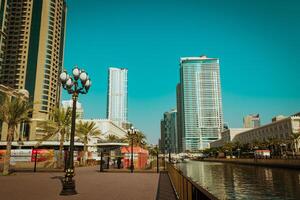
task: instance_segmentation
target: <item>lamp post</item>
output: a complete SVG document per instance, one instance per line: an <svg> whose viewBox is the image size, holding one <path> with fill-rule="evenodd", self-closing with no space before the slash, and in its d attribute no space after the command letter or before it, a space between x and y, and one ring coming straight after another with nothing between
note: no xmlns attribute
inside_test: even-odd
<svg viewBox="0 0 300 200"><path fill-rule="evenodd" d="M88 75L84 70L80 70L77 66L75 66L72 71L72 73L73 77L69 76L66 71L63 71L60 75L60 80L64 89L68 91L69 94L72 94L73 105L72 106L72 119L71 128L70 143L68 160L67 164L66 173L63 182L63 187L61 192L60 195L73 195L77 194L77 193L75 189L75 180L71 179L74 177L74 140L75 134L76 112L76 105L79 93L80 94L86 94L88 91L91 85L91 81L88 76Z"/></svg>
<svg viewBox="0 0 300 200"><path fill-rule="evenodd" d="M156 154L156 161L157 161L156 163L157 167L156 165L157 169L157 173L159 173L159 149L157 145L156 147L156 151L157 149Z"/></svg>
<svg viewBox="0 0 300 200"><path fill-rule="evenodd" d="M237 149L238 153L238 158L240 158L240 153L241 149L239 148Z"/></svg>
<svg viewBox="0 0 300 200"><path fill-rule="evenodd" d="M130 136L131 142L131 159L130 170L132 174L134 169L133 154L133 146L134 136L136 136L136 129L133 128L135 127L131 127L128 131L128 135Z"/></svg>

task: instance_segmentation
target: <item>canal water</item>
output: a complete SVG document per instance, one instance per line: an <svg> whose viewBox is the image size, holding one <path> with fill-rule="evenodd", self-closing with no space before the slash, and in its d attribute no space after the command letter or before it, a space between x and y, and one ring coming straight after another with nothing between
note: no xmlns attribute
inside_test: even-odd
<svg viewBox="0 0 300 200"><path fill-rule="evenodd" d="M228 163L212 162L190 161L183 163L176 164L176 167L182 171L185 175L189 177L201 186L220 199L247 199L256 200L260 199L264 200L289 199L296 199L300 200L300 170L264 167L247 165L241 165Z"/></svg>

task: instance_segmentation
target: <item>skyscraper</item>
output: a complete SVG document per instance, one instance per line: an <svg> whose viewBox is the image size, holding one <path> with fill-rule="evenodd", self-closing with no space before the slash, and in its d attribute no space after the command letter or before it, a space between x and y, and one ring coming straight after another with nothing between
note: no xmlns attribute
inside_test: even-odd
<svg viewBox="0 0 300 200"><path fill-rule="evenodd" d="M250 114L252 115L248 115L243 118L243 122L244 128L256 128L260 126L260 118L259 114Z"/></svg>
<svg viewBox="0 0 300 200"><path fill-rule="evenodd" d="M35 103L30 132L30 139L36 139L36 135L37 121L45 120L49 118L49 114L55 106L59 105L61 90L58 81L58 76L62 69L64 48L65 32L66 4L64 0L9 0L7 8L6 44L5 48L3 65L0 74L0 83L16 89L26 89L29 93L30 100Z"/></svg>
<svg viewBox="0 0 300 200"><path fill-rule="evenodd" d="M176 109L174 109L172 110L164 113L163 118L161 121L161 138L162 138L164 143L163 146L164 149L162 150L165 152L178 153L178 146L177 127L177 113Z"/></svg>
<svg viewBox="0 0 300 200"><path fill-rule="evenodd" d="M107 118L111 120L117 124L117 125L122 126L123 123L127 122L127 115L128 111L127 106L127 76L128 70L124 68L115 68L111 67L110 69L109 67L108 85L107 100Z"/></svg>
<svg viewBox="0 0 300 200"><path fill-rule="evenodd" d="M181 120L183 132L183 150L195 151L201 149L207 148L209 143L220 138L220 134L223 128L223 118L222 107L221 88L219 66L219 59L215 58L209 58L205 56L201 56L199 57L189 57L181 58L180 63L180 90Z"/></svg>
<svg viewBox="0 0 300 200"><path fill-rule="evenodd" d="M7 19L7 1L9 0L0 0L0 72L2 67L3 62L5 46L5 42L7 33L6 31Z"/></svg>
<svg viewBox="0 0 300 200"><path fill-rule="evenodd" d="M176 89L176 96L177 114L177 137L178 153L183 152L183 134L184 136L183 131L182 112L182 105L181 88L181 84L177 84Z"/></svg>

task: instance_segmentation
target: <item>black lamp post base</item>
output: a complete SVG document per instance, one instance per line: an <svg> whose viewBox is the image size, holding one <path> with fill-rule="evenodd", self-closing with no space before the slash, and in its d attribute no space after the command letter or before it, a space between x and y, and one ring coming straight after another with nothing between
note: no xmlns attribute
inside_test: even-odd
<svg viewBox="0 0 300 200"><path fill-rule="evenodd" d="M76 195L77 193L75 189L75 180L63 180L63 188L60 194L61 195L67 196L68 195Z"/></svg>
<svg viewBox="0 0 300 200"><path fill-rule="evenodd" d="M131 165L130 168L131 173L133 173L134 169L134 167L135 166Z"/></svg>

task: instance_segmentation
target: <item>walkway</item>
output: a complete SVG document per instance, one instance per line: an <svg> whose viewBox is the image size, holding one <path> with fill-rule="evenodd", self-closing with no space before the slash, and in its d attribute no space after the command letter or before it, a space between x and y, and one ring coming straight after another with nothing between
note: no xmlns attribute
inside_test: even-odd
<svg viewBox="0 0 300 200"><path fill-rule="evenodd" d="M168 172L161 172L160 175L159 180L159 184L158 191L157 200L177 200L177 198L173 189L171 182L167 173Z"/></svg>
<svg viewBox="0 0 300 200"><path fill-rule="evenodd" d="M76 189L79 194L72 196L60 196L59 194L61 190L61 178L64 174L60 172L18 173L8 176L0 176L0 199L19 200L41 200L39 199L48 200L77 200L81 199L96 200L141 200L139 199L148 200L155 200L157 191L159 175L155 173L111 173L107 172L103 173L99 173L98 167L88 167L84 168L77 168L75 177L76 183Z"/></svg>

